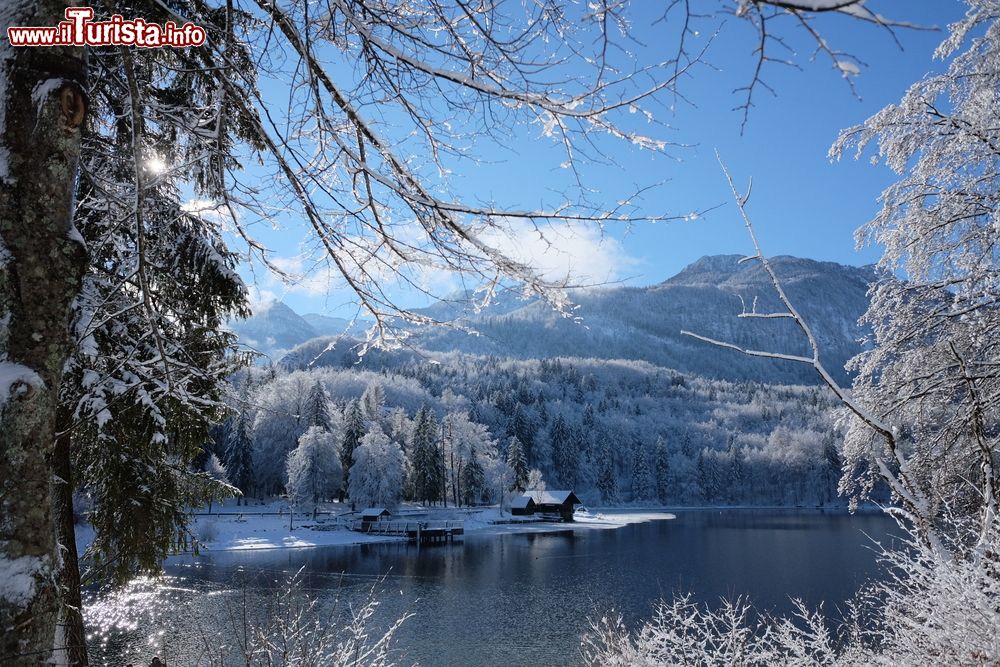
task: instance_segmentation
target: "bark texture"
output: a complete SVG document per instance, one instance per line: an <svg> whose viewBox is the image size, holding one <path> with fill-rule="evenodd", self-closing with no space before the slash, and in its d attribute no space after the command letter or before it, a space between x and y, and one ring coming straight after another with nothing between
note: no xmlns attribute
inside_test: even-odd
<svg viewBox="0 0 1000 667"><path fill-rule="evenodd" d="M58 397L63 368L73 349L69 332L72 301L79 291L87 260L86 249L72 226L73 198L82 127L86 114L84 50L75 48L13 48L4 39L0 45L0 219L0 257L0 468L0 664L13 667L50 662L66 664L66 657L52 655L54 646L64 644L64 632L59 623L61 600L57 581L61 560L53 511L58 483L53 470ZM0 10L7 25L52 26L64 18L65 2L15 0Z"/></svg>

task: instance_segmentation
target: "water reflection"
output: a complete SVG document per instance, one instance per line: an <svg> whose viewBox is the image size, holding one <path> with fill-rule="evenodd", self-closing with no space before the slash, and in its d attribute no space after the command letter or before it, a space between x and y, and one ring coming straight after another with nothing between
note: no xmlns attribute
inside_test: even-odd
<svg viewBox="0 0 1000 667"><path fill-rule="evenodd" d="M173 560L167 568L171 577L160 588L138 589L114 599L103 598L88 607L88 617L102 641L94 646L95 664L123 664L117 660L154 647L178 658L173 664L195 664L206 627L231 624L233 600L250 598L252 606L279 588L289 573L302 569L302 585L321 598L361 599L378 580L383 594L379 623L384 624L406 612L415 612L397 638L408 660L427 665L577 665L578 645L588 617L596 610L618 609L633 623L649 616L654 600L677 591L693 592L698 600L713 602L724 596L749 595L759 609L787 611L791 595L833 610L877 572L869 535L883 540L893 524L881 515L850 516L798 511L702 511L677 513L677 520L637 524L617 530L468 536L462 544L426 546L388 543L351 547L221 553ZM124 617L137 612L148 620L126 621Z"/></svg>

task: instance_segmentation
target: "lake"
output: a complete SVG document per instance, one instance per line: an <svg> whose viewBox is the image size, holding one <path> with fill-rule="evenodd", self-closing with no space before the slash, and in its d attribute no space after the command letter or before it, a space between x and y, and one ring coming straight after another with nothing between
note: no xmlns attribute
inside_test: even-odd
<svg viewBox="0 0 1000 667"><path fill-rule="evenodd" d="M649 616L657 598L690 591L699 600L715 604L723 597L749 596L759 610L787 611L793 596L833 613L868 580L879 576L872 540L889 541L897 531L892 521L878 513L848 514L805 510L675 510L675 519L632 524L616 530L572 529L551 533L471 535L452 545L419 546L402 543L246 552L225 552L170 559L165 582L138 584L112 598L91 594L89 614L94 635L91 641L92 664L123 665L126 658L143 665L155 651L176 666L195 664L204 647L218 642L204 628L230 626L245 599L256 609L289 573L302 569L302 586L324 602L337 597L355 601L377 583L383 596L376 625L412 611L396 638L403 665L416 661L425 666L567 666L579 664L579 640L589 616L617 609L632 626Z"/></svg>

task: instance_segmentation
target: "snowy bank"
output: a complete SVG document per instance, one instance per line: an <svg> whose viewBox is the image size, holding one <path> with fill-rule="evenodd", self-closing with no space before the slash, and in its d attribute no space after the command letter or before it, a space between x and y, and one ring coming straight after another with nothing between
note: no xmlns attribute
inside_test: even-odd
<svg viewBox="0 0 1000 667"><path fill-rule="evenodd" d="M191 530L198 542L198 549L203 552L343 546L405 540L398 536L381 536L353 531L347 526L359 517L347 507L334 503L326 507L315 520L308 514L295 515L290 529L287 504L283 501L238 506L230 501L214 507L212 513L202 512L192 517ZM466 535L481 535L523 533L539 533L570 530L616 529L633 523L676 518L673 514L657 509L632 509L612 508L576 515L574 523L542 521L534 517L514 516L495 507L481 508L425 508L404 503L395 513L395 518L418 521L464 521ZM93 539L93 529L88 525L76 526L78 550L82 553Z"/></svg>
<svg viewBox="0 0 1000 667"><path fill-rule="evenodd" d="M335 503L314 521L309 515L297 516L294 521L294 529L290 530L286 505L282 501L268 504L239 507L227 506L212 515L197 515L193 523L193 530L200 542L200 549L207 551L221 551L328 546L342 546L401 540L406 538L374 535L349 530L348 525L358 515ZM395 512L395 518L424 521L464 521L466 534L483 534L533 533L572 530L614 529L634 523L674 518L673 514L652 510L608 510L578 515L574 523L543 522L533 517L511 516L508 511L501 512L498 508L428 508L405 504Z"/></svg>

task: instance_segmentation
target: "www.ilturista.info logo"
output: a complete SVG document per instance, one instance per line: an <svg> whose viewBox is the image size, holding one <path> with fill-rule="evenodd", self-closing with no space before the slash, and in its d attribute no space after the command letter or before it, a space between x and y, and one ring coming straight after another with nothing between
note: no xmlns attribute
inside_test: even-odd
<svg viewBox="0 0 1000 667"><path fill-rule="evenodd" d="M188 22L179 27L173 22L169 21L162 25L148 22L140 18L128 20L119 15L113 15L109 21L93 22L94 10L89 7L72 7L65 10L66 20L53 27L7 27L7 33L10 44L15 47L90 46L117 45L148 48L201 46L206 40L206 29Z"/></svg>

